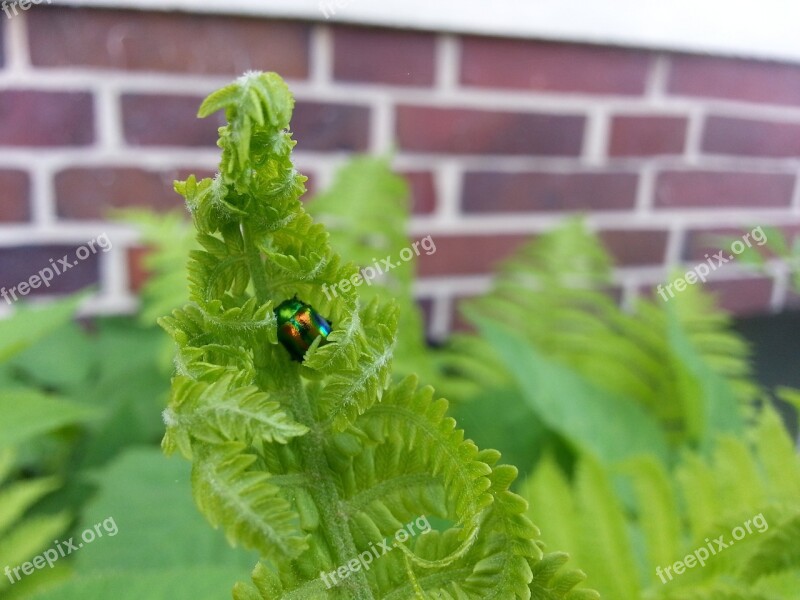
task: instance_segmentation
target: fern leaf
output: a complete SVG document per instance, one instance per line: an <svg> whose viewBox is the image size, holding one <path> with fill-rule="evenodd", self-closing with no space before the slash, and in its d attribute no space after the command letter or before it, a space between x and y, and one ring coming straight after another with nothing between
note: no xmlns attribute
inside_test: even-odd
<svg viewBox="0 0 800 600"><path fill-rule="evenodd" d="M663 465L650 456L643 456L631 462L628 468L632 476L637 503L639 508L638 521L647 544L647 557L650 565L668 565L681 555L683 541L680 535L681 527L680 513L674 490L666 470Z"/></svg>
<svg viewBox="0 0 800 600"><path fill-rule="evenodd" d="M31 517L23 521L18 525L7 532L0 539L0 561L4 565L19 565L29 560L43 549L49 547L55 539L65 531L72 520L72 516L66 511L51 515ZM6 585L7 578L0 579L0 589Z"/></svg>
<svg viewBox="0 0 800 600"><path fill-rule="evenodd" d="M229 125L220 129L221 173L212 180L177 182L176 189L186 197L202 249L193 252L189 261L190 303L160 322L178 346L164 445L167 452L179 449L193 461L193 492L197 506L214 527L222 527L230 541L259 551L263 560L255 569L252 584L236 584L236 598L373 600L417 596L436 598L530 598L533 569L543 557L523 499L509 491L517 470L497 464L499 453L479 450L446 414L447 402L435 399L432 388L417 389L414 377L390 384L399 317L396 305L377 296L364 304L355 289L330 295L323 292L357 273L356 264L345 262L331 247L326 229L309 216L297 198L306 190L290 159L293 143L288 127L294 99L276 74L250 73L210 97L199 110L202 116L224 108ZM278 342L272 309L291 297L301 298L333 324L331 333L310 343L300 361ZM351 569L345 577L339 570L408 522L420 523L426 513L439 518L442 524L401 540L369 570ZM534 589L566 598L576 574L556 575L545 569ZM319 574L340 573L335 585L325 586Z"/></svg>
<svg viewBox="0 0 800 600"><path fill-rule="evenodd" d="M583 546L593 547L594 551L584 557L586 570L591 573L596 586L612 597L621 599L635 599L639 585L635 573L629 566L635 564L626 523L620 506L605 472L596 462L584 459L578 467L576 481L576 489L580 499L581 513L581 534L584 538Z"/></svg>
<svg viewBox="0 0 800 600"><path fill-rule="evenodd" d="M60 482L54 478L41 478L28 481L21 481L8 486L0 492L0 535L5 531L21 517L29 508L46 495L60 487Z"/></svg>
<svg viewBox="0 0 800 600"><path fill-rule="evenodd" d="M299 555L308 545L299 527L299 518L286 501L279 497L279 488L270 484L268 475L247 469L256 461L256 457L244 453L242 444L231 442L210 447L200 446L193 449L195 458L192 474L192 481L196 491L195 497L199 508L214 527L223 525L230 544L240 543L246 548L259 550L263 556L293 558Z"/></svg>
<svg viewBox="0 0 800 600"><path fill-rule="evenodd" d="M269 396L254 386L234 387L232 376L225 376L213 383L197 382L185 377L177 377L173 383L172 401L165 412L167 431L165 439L165 448L179 447L185 456L191 457L191 439L218 445L228 441L242 440L252 444L259 440L286 444L291 438L306 434L308 428L293 421L280 408L279 403L269 400Z"/></svg>
<svg viewBox="0 0 800 600"><path fill-rule="evenodd" d="M796 571L800 570L800 526L800 511L795 510L794 516L777 523L771 523L769 531L763 532L764 537L760 539L757 548L740 567L740 576L746 581L754 581L761 577L784 571Z"/></svg>

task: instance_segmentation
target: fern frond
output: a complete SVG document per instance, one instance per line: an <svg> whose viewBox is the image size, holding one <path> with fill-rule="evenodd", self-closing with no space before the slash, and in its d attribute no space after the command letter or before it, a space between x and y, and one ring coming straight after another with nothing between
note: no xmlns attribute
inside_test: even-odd
<svg viewBox="0 0 800 600"><path fill-rule="evenodd" d="M415 261L399 260L402 251L414 249L419 261L424 259L423 251L433 253L435 245L414 246L405 232L410 215L408 198L409 190L406 180L392 172L387 159L362 156L354 159L338 171L331 186L307 204L309 213L326 226L332 247L346 259L365 269L365 273L376 273L381 260L389 257L395 268L387 272L379 273L360 289L362 300L368 303L375 298L388 295L395 298L399 311L398 331L395 348L394 372L400 377L416 372L421 381L428 382L434 378L436 354L429 352L425 342L423 320L414 297L413 288Z"/></svg>
<svg viewBox="0 0 800 600"><path fill-rule="evenodd" d="M61 484L57 478L40 478L32 480L16 482L0 490L0 535L6 531L25 514L27 510L43 497L59 488Z"/></svg>
<svg viewBox="0 0 800 600"><path fill-rule="evenodd" d="M235 387L232 376L225 376L210 384L185 377L176 377L173 383L172 400L165 412L164 419L167 425L164 446L167 452L178 446L187 458L191 457L191 439L218 445L230 441L243 441L254 445L258 440L286 444L290 439L307 433L308 428L295 422L281 410L278 403L270 400L268 395L262 392L255 386Z"/></svg>
<svg viewBox="0 0 800 600"><path fill-rule="evenodd" d="M756 549L741 566L739 571L741 578L747 581L754 581L762 577L786 571L800 571L800 519L800 508L796 508L792 516L779 522L770 524L770 531L765 531Z"/></svg>
<svg viewBox="0 0 800 600"><path fill-rule="evenodd" d="M658 420L673 445L691 444L707 438L716 424L697 408L713 404L713 392L704 383L704 374L712 372L731 383L740 407L748 407L761 392L753 383L748 349L742 339L730 331L728 318L710 307L712 300L698 289L689 289L666 304L660 300L638 302L635 313L624 313L606 291L610 285L610 260L596 236L587 231L580 221L573 221L557 230L543 235L518 250L502 267L488 294L463 304L463 315L477 328L482 320L512 326L517 336L548 357L574 370L597 387L639 404ZM486 350L483 336L458 339L446 354L445 371L459 373L465 382L453 389L470 391L469 381L481 387L503 387L509 380L509 361ZM678 336L669 334L677 328L702 365L687 364L683 357L686 349L674 344ZM737 417L736 407L728 417Z"/></svg>
<svg viewBox="0 0 800 600"><path fill-rule="evenodd" d="M220 129L221 173L212 180L178 182L175 188L185 196L203 249L193 252L190 261L190 303L160 322L177 344L176 374L166 418L165 451L179 450L193 461L193 490L196 503L214 527L222 527L230 541L259 551L263 561L255 569L252 585L239 583L234 592L236 598L372 600L416 596L435 598L531 598L530 584L542 552L534 541L537 531L525 515L526 503L508 489L517 473L512 467L497 466L499 453L479 450L446 414L447 402L434 399L432 388L417 389L414 377L390 385L399 318L396 305L379 295L364 303L355 288L330 295L324 292L359 271L332 250L326 229L311 218L297 198L304 192L304 177L295 171L290 156L294 144L287 130L294 100L278 75L251 73L209 97L200 110L201 116L224 108L229 124ZM333 328L324 340L318 335L299 360L279 343L272 309L292 297L314 308ZM369 570L354 570L328 588L319 574L335 572L410 520L420 520L428 513L441 519L439 527L403 541ZM554 577L550 570L542 571L535 587L562 598L576 576Z"/></svg>
<svg viewBox="0 0 800 600"><path fill-rule="evenodd" d="M365 326L361 352L356 369L342 370L330 379L319 399L319 403L324 413L328 415L337 431L341 431L359 415L380 399L384 388L389 384L391 377L391 368L394 344L394 332L397 326L397 314L396 307L390 305L382 306L376 300L366 307L360 318L360 322L370 324Z"/></svg>
<svg viewBox="0 0 800 600"><path fill-rule="evenodd" d="M493 501L487 491L491 484L487 477L492 471L486 463L478 460L478 449L472 442L463 440L463 431L457 430L455 420L445 416L448 404L443 400L434 401L432 387L415 391L416 381L412 376L389 390L381 402L357 420L355 427L364 432L370 443L380 445L393 442L392 449L396 451L395 460L402 460L407 473L422 472L439 480L451 509L458 517L458 526L462 528L461 539L470 540L475 535L479 514ZM354 475L361 461L351 466Z"/></svg>
<svg viewBox="0 0 800 600"><path fill-rule="evenodd" d="M148 251L143 260L143 265L149 274L140 293L142 305L139 317L141 323L151 326L161 316L184 304L188 297L188 285L186 279L186 269L189 253L197 248L192 228L184 215L177 212L162 214L155 214L148 211L131 209L115 213L124 222L132 224L140 231L141 241L146 246Z"/></svg>
<svg viewBox="0 0 800 600"><path fill-rule="evenodd" d="M241 543L245 548L258 550L266 557L296 558L307 546L307 541L299 525L299 517L289 504L279 496L279 488L270 484L268 474L249 470L250 466L257 460L256 456L245 454L245 445L235 442L210 446L197 444L193 449L194 460L192 478L195 496L199 508L215 528L222 525L231 544Z"/></svg>
<svg viewBox="0 0 800 600"><path fill-rule="evenodd" d="M533 573L534 583L532 583L532 598L538 600L599 600L600 596L596 590L575 587L584 581L586 576L582 571L574 569L568 570L563 570L564 565L568 562L569 556L565 553L559 552L545 555L541 561L535 565ZM547 587L541 586L543 582Z"/></svg>
<svg viewBox="0 0 800 600"><path fill-rule="evenodd" d="M591 573L591 584L607 597L636 600L642 598L666 600L693 598L769 598L773 600L788 600L794 597L780 592L800 569L797 549L799 514L794 489L800 481L796 452L775 410L766 405L746 436L717 435L712 451L706 454L686 450L671 470L653 456L642 455L624 464L620 471L602 470L597 463L582 458L572 479L563 473L550 457L542 460L521 493L531 502L530 515L543 526L543 539L552 540L574 557L574 565ZM733 541L735 528L741 528L736 542L710 555L702 569L698 566L677 576L657 575L657 567L665 569L722 535L725 542ZM548 527L548 523L569 524L565 527Z"/></svg>
<svg viewBox="0 0 800 600"><path fill-rule="evenodd" d="M638 508L638 521L645 540L649 565L667 565L673 562L683 548L683 540L681 534L681 521L678 503L668 472L662 464L651 456L639 456L628 465L628 471L631 475Z"/></svg>
<svg viewBox="0 0 800 600"><path fill-rule="evenodd" d="M222 171L227 180L237 183L246 183L251 173L251 145L254 138L272 133L273 138L266 140L274 145L285 139L281 132L289 126L289 121L294 105L294 100L283 80L277 74L269 73L250 72L245 74L234 83L210 95L202 104L197 116L206 117L221 109L225 110L228 126L221 128L219 145L223 150Z"/></svg>

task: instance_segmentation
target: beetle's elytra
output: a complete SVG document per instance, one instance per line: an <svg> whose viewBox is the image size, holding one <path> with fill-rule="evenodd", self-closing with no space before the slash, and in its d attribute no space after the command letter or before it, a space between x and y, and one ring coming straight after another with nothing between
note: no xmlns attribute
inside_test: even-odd
<svg viewBox="0 0 800 600"><path fill-rule="evenodd" d="M305 354L316 338L321 337L325 340L333 328L328 320L323 317L310 305L300 300L296 297L286 300L274 309L278 324L278 339L290 354L293 360L302 362Z"/></svg>

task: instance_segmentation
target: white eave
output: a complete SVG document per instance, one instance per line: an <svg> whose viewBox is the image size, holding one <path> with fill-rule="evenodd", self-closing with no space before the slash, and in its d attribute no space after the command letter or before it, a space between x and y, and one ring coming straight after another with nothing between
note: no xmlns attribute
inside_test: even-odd
<svg viewBox="0 0 800 600"><path fill-rule="evenodd" d="M636 47L800 62L800 2L794 0L576 0L207 0L49 0L53 4L248 15L394 27L436 31L607 44Z"/></svg>

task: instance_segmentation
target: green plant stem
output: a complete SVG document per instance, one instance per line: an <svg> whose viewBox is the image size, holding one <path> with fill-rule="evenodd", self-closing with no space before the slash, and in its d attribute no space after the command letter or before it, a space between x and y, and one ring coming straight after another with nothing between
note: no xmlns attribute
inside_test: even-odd
<svg viewBox="0 0 800 600"><path fill-rule="evenodd" d="M331 470L323 453L324 437L321 433L320 424L315 418L310 402L298 376L297 391L293 399L296 419L310 429L309 433L297 440L305 467L311 474L311 478L316 484L310 492L321 513L321 521L325 536L333 547L336 566L343 565L359 555L347 523L347 515L343 508L343 503L333 479ZM348 578L342 581L338 587L346 592L346 597L356 600L375 600L364 571L352 571Z"/></svg>
<svg viewBox="0 0 800 600"><path fill-rule="evenodd" d="M324 454L324 437L298 373L293 377L295 392L292 398L292 406L297 420L309 428L309 433L297 440L305 467L310 473L310 480L316 484L309 491L316 505L320 507L322 527L326 538L332 546L335 566L344 565L359 554L347 523L347 515L343 508L344 503L336 487L331 470ZM242 224L242 233L248 264L256 295L260 302L266 302L269 298L268 285L260 253L246 224ZM347 594L348 599L359 600L375 600L364 571L353 572L336 587Z"/></svg>
<svg viewBox="0 0 800 600"><path fill-rule="evenodd" d="M247 258L248 266L255 290L256 296L260 303L265 303L269 300L268 285L266 275L259 250L254 242L252 233L248 224L242 223L241 229L245 251Z"/></svg>

